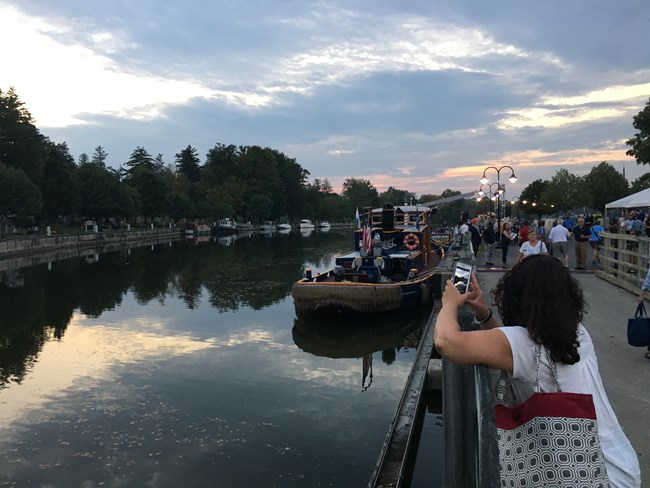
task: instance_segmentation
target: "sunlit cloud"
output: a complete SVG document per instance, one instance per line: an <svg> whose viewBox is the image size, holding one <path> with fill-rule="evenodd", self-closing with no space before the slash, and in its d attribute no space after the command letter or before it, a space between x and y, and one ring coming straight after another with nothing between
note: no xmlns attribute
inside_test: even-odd
<svg viewBox="0 0 650 488"><path fill-rule="evenodd" d="M650 92L650 83L627 86L615 86L589 92L581 96L565 97L549 97L543 98L532 107L515 110L508 112L505 118L498 123L499 128L505 130L518 129L528 127L556 128L583 123L628 116L638 110L640 99L647 97ZM614 106L602 107L592 106L594 104L617 104Z"/></svg>

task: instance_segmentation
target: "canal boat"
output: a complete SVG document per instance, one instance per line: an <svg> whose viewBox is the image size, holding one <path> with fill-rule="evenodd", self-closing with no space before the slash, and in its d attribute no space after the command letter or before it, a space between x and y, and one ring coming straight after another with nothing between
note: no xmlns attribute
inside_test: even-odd
<svg viewBox="0 0 650 488"><path fill-rule="evenodd" d="M436 267L444 253L444 249L433 240L430 219L432 210L427 206L409 205L394 207L388 204L382 208L369 209L357 214L357 223L354 233L354 250L337 257L333 269L314 275L310 269L305 270L305 276L293 285L292 293L296 314L319 312L356 313L371 313L403 310L430 302L436 273Z"/></svg>
<svg viewBox="0 0 650 488"><path fill-rule="evenodd" d="M210 236L211 232L211 227L206 224L200 224L195 222L191 222L186 225L184 233L186 238L195 238L201 236Z"/></svg>
<svg viewBox="0 0 650 488"><path fill-rule="evenodd" d="M318 223L318 227L321 229L329 229L331 226L329 222L327 221L321 221Z"/></svg>
<svg viewBox="0 0 650 488"><path fill-rule="evenodd" d="M217 224L215 230L217 234L234 234L237 230L237 226L235 222L229 218L222 218L224 219L219 219Z"/></svg>
<svg viewBox="0 0 650 488"><path fill-rule="evenodd" d="M302 229L314 229L315 227L313 223L308 219L302 219L299 224L299 228Z"/></svg>
<svg viewBox="0 0 650 488"><path fill-rule="evenodd" d="M291 229L291 225L288 223L281 223L277 225L277 229L281 231L290 231Z"/></svg>

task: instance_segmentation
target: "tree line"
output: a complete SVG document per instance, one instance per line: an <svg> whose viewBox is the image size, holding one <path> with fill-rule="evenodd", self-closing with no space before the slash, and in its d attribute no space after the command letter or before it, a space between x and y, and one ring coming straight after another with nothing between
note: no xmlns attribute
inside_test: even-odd
<svg viewBox="0 0 650 488"><path fill-rule="evenodd" d="M356 208L393 204L420 203L461 193L447 189L441 195L427 194L417 198L414 193L392 187L381 193L365 178L346 179L340 194L334 192L327 178L309 181L310 172L292 158L273 148L216 143L201 160L195 147L188 145L175 154L173 162L166 162L162 154L152 155L143 147L135 147L127 161L116 168L107 165L109 155L100 144L90 156L84 153L75 160L66 143L56 143L41 133L14 88L0 92L0 237L10 222L19 227L64 221L71 223L86 220L128 222L178 222L184 219L212 221L226 217L258 223L266 220L293 221L303 218L336 221L350 221ZM583 178L562 169L550 180L536 180L521 193L520 201L527 200L523 210L531 214L550 210L550 204L560 211L587 204L601 210L605 203L650 185L650 172L629 186L624 176L604 161ZM650 163L650 102L634 119L634 127L640 131L626 143L632 147L628 152L640 164ZM441 209L434 221L457 221L462 211L481 213L484 203L466 200Z"/></svg>

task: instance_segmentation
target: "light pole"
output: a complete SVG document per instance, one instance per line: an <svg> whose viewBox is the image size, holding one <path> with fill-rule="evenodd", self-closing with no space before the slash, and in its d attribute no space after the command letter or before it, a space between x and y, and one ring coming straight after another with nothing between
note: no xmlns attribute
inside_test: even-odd
<svg viewBox="0 0 650 488"><path fill-rule="evenodd" d="M489 205L488 209L490 216L492 212L492 201L495 201L497 197L505 192L505 188L501 186L497 183L493 183L489 185L486 183L480 185L480 187L477 193L477 201L481 201L485 195L489 198ZM492 189L495 185L497 188L496 192ZM487 194L484 190L484 187L487 187Z"/></svg>
<svg viewBox="0 0 650 488"><path fill-rule="evenodd" d="M487 184L489 180L486 175L488 170L495 170L497 173L497 182L498 188L501 188L500 183L500 174L501 170L505 169L509 169L511 171L511 175L508 179L511 183L515 183L517 180L514 170L511 166L507 165L498 167L492 166L486 167L480 180L481 184ZM502 193L497 193L497 223L500 233L501 231L501 211L500 198Z"/></svg>

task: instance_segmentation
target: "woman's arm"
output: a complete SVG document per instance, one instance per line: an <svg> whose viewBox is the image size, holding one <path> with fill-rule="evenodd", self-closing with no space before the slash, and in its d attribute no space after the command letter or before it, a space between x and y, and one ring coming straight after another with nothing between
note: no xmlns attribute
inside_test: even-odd
<svg viewBox="0 0 650 488"><path fill-rule="evenodd" d="M510 345L504 334L495 327L496 321L493 317L484 323L488 330L461 331L457 316L460 307L468 301L469 294L462 295L449 279L448 280L442 300L443 304L437 316L434 332L434 340L436 348L442 356L450 361L461 364L483 364L493 368L511 371L513 362ZM475 277L471 280L475 283Z"/></svg>

